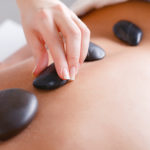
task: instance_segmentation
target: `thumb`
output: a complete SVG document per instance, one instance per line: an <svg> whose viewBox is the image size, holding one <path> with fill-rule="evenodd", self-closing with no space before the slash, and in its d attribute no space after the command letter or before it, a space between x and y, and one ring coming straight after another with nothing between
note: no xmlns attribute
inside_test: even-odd
<svg viewBox="0 0 150 150"><path fill-rule="evenodd" d="M45 43L40 40L39 40L38 36L37 36L31 32L29 32L31 33L26 35L26 36L29 44L32 50L33 55L35 59L35 66L32 73L34 77L35 76L36 77L37 76L48 66L49 58L47 49L45 47Z"/></svg>
<svg viewBox="0 0 150 150"><path fill-rule="evenodd" d="M34 77L35 75L35 77L38 76L48 65L49 60L48 53L46 50L44 51L41 53L40 52L40 56L37 58L35 58L36 63L35 68L34 68L32 73Z"/></svg>

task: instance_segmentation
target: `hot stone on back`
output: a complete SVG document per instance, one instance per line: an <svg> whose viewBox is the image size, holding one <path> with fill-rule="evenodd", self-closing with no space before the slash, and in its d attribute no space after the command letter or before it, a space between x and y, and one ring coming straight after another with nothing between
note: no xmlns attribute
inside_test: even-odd
<svg viewBox="0 0 150 150"><path fill-rule="evenodd" d="M64 85L69 81L66 80L62 80L58 75L56 71L54 63L52 64L45 69L34 81L33 84L34 87L39 89L52 90L60 87Z"/></svg>
<svg viewBox="0 0 150 150"><path fill-rule="evenodd" d="M66 84L68 83L68 80L63 80L58 76L54 63L49 66L42 72L41 73L33 82L33 86L38 89L49 90L53 90L65 85ZM95 44L91 42L90 42L87 56L85 62L89 61L93 61L103 59L105 55L105 51L101 48Z"/></svg>
<svg viewBox="0 0 150 150"><path fill-rule="evenodd" d="M38 106L38 102L35 96L31 93L21 89L7 89L9 90L4 90L0 91L0 141L8 140L18 134L29 125L35 115L37 111Z"/></svg>
<svg viewBox="0 0 150 150"><path fill-rule="evenodd" d="M136 25L131 22L123 20L119 21L119 22L115 24L113 29L114 33L116 36L118 38L129 45L134 46L138 45L141 42L143 34L141 29Z"/></svg>
<svg viewBox="0 0 150 150"><path fill-rule="evenodd" d="M87 58L86 56L85 62L92 61L100 60L104 58L105 56L105 52L102 48L95 44L91 42L90 42L88 50Z"/></svg>

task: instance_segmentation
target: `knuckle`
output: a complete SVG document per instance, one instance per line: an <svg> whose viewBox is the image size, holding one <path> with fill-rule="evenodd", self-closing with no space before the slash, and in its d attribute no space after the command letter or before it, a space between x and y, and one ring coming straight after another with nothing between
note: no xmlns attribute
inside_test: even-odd
<svg viewBox="0 0 150 150"><path fill-rule="evenodd" d="M90 35L90 31L86 26L83 30L82 28L82 31L84 35L89 37Z"/></svg>
<svg viewBox="0 0 150 150"><path fill-rule="evenodd" d="M36 16L38 19L38 20L41 19L39 20L43 19L47 19L48 18L48 14L47 9L43 8L42 8L40 9L39 9Z"/></svg>
<svg viewBox="0 0 150 150"><path fill-rule="evenodd" d="M74 64L76 64L78 62L79 58L77 55L72 55L69 57L69 61Z"/></svg>
<svg viewBox="0 0 150 150"><path fill-rule="evenodd" d="M77 38L81 38L81 31L79 30L80 29L74 28L70 30L71 36L71 37L79 39Z"/></svg>
<svg viewBox="0 0 150 150"><path fill-rule="evenodd" d="M64 12L64 8L62 4L61 3L57 3L57 4L53 6L53 9L58 10L56 11Z"/></svg>

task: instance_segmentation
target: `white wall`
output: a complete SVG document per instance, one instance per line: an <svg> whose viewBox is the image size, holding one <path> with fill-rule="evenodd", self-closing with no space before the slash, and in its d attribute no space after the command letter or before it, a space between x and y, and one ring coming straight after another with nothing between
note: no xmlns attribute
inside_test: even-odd
<svg viewBox="0 0 150 150"><path fill-rule="evenodd" d="M19 11L16 5L16 1L14 0L0 0L0 22L1 22L6 19L9 18L10 18L16 21L19 21Z"/></svg>
<svg viewBox="0 0 150 150"><path fill-rule="evenodd" d="M16 4L16 0L0 0L0 23L4 20L8 18L9 18L18 22L20 22L19 10L18 9ZM66 5L70 6L74 0L62 0Z"/></svg>

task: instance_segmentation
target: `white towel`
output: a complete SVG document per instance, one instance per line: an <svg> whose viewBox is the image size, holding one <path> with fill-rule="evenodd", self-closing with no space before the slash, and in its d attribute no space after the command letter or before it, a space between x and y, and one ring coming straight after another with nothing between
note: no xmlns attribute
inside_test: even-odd
<svg viewBox="0 0 150 150"><path fill-rule="evenodd" d="M95 9L106 6L107 5L115 4L120 2L124 2L128 0L75 0L75 1L71 7L72 10L78 15L83 15L87 12L92 9Z"/></svg>
<svg viewBox="0 0 150 150"><path fill-rule="evenodd" d="M26 40L23 32L22 26L11 20L7 20L5 21L1 24L0 25L0 62L2 62L3 61L14 53L20 48L26 44Z"/></svg>

